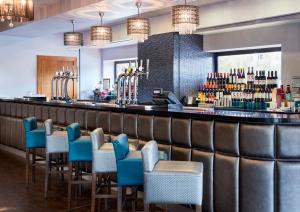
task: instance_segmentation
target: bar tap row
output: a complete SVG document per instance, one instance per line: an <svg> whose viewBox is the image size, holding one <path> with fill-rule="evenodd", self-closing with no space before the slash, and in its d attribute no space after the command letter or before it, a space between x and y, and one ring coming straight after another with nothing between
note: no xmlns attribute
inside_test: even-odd
<svg viewBox="0 0 300 212"><path fill-rule="evenodd" d="M116 104L120 105L133 104L137 104L138 84L139 78L145 75L147 80L148 80L149 76L149 59L147 59L146 62L146 69L143 65L143 60L140 60L139 65L137 60L135 64L136 69L134 70L131 63L128 69L125 69L124 73L121 73L117 78L117 97Z"/></svg>
<svg viewBox="0 0 300 212"><path fill-rule="evenodd" d="M73 66L72 70L69 70L69 69L68 65L65 71L65 67L62 68L62 70L56 72L52 79L51 84L51 100L56 100L69 101L72 99L69 95L69 89L68 91L70 79L72 81L73 91L72 97L73 96L74 96L75 87L76 85L75 81L76 79L77 81L79 76L76 76L75 71Z"/></svg>

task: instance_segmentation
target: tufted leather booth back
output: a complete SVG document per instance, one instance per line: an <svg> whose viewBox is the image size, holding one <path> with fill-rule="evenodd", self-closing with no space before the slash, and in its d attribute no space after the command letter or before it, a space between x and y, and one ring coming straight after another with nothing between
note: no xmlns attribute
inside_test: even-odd
<svg viewBox="0 0 300 212"><path fill-rule="evenodd" d="M154 115L137 114L99 110L82 109L44 105L37 105L24 103L0 102L0 143L9 146L24 150L24 134L22 124L22 118L30 116L37 117L39 124L50 117L54 124L65 126L77 121L83 130L91 131L99 127L103 128L104 133L114 136L125 132L130 139L137 140L141 146L151 140L157 140L160 150L166 150L171 160L190 160L203 162L204 168L203 210L212 212L237 211L246 212L258 211L271 212L298 211L300 207L300 193L299 189L300 181L300 125L294 124L256 124L237 122L226 122L203 119L194 119L175 117L166 117Z"/></svg>

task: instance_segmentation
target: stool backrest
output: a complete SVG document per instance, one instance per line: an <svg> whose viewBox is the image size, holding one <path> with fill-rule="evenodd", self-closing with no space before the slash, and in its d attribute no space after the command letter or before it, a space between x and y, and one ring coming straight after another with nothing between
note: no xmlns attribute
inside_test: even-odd
<svg viewBox="0 0 300 212"><path fill-rule="evenodd" d="M152 172L156 164L159 160L159 155L157 142L153 140L146 143L146 145L142 148L141 153L142 151L142 156L143 162L144 172Z"/></svg>
<svg viewBox="0 0 300 212"><path fill-rule="evenodd" d="M126 134L120 134L113 142L113 144L115 155L117 161L122 160L126 157L129 152L129 148L128 137Z"/></svg>
<svg viewBox="0 0 300 212"><path fill-rule="evenodd" d="M53 132L53 123L52 119L47 119L44 123L45 128L46 132L47 137L48 136L52 134Z"/></svg>
<svg viewBox="0 0 300 212"><path fill-rule="evenodd" d="M70 124L67 128L68 141L71 142L72 142L77 139L81 136L80 125L79 123L74 123Z"/></svg>
<svg viewBox="0 0 300 212"><path fill-rule="evenodd" d="M92 132L90 133L92 142L93 150L97 150L101 148L101 147L104 143L105 139L104 137L104 133L102 128L98 128L96 129Z"/></svg>
<svg viewBox="0 0 300 212"><path fill-rule="evenodd" d="M23 121L23 125L25 130L25 132L29 132L35 129L37 129L37 121L35 117L27 117L29 118L25 118Z"/></svg>

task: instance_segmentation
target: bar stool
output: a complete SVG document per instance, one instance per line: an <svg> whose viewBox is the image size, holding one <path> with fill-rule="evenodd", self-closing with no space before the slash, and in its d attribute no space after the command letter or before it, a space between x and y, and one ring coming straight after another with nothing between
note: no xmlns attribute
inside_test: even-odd
<svg viewBox="0 0 300 212"><path fill-rule="evenodd" d="M67 131L69 146L69 172L68 195L68 211L72 210L71 209L71 203L72 185L76 184L77 185L81 186L83 184L91 183L91 181L83 181L82 178L83 176L90 175L89 173L83 173L80 167L80 163L85 162L92 162L92 143L90 137L91 136L81 136L80 126L79 123L73 123L67 127ZM77 162L79 165L74 167L75 176L75 180L73 180L73 165Z"/></svg>
<svg viewBox="0 0 300 212"><path fill-rule="evenodd" d="M105 136L102 128L96 128L91 134L93 148L92 183L92 195L91 211L93 212L95 209L95 202L97 198L102 199L117 198L117 195L111 194L111 181L110 175L116 172L117 168L116 167L116 161L113 144L110 142L106 142ZM99 187L107 187L108 194L97 194L97 182L101 182L100 183ZM129 144L129 150L136 150L136 146ZM100 180L98 179L100 175Z"/></svg>
<svg viewBox="0 0 300 212"><path fill-rule="evenodd" d="M196 204L196 212L200 212L202 207L203 173L203 164L199 162L183 161L160 161L159 159L158 146L156 141L150 141L142 148L142 152L144 172L144 205L145 211L149 211L149 204L155 203L158 204Z"/></svg>
<svg viewBox="0 0 300 212"><path fill-rule="evenodd" d="M35 167L43 165L36 162L40 161L44 161L44 159L37 159L36 156L36 149L40 148L44 148L46 147L45 140L45 129L43 128L38 128L37 125L37 119L34 117L28 117L30 118L25 118L23 121L23 125L25 132L26 155L26 185L28 188L29 182L29 170L31 167L32 173L32 181L35 182ZM32 162L30 161L30 157L32 154Z"/></svg>
<svg viewBox="0 0 300 212"><path fill-rule="evenodd" d="M62 181L63 179L64 173L68 171L63 168L68 166L65 159L64 158L64 154L69 152L69 146L68 142L67 133L66 131L56 130L54 130L53 125L53 123L51 119L49 119L44 122L46 133L46 153L45 174L45 190L44 197L47 198L49 182L49 175L51 175L51 173L56 173L61 174ZM53 161L51 156L54 156L52 155L57 155L59 156L55 162ZM56 170L54 169L52 168L56 168Z"/></svg>
<svg viewBox="0 0 300 212"><path fill-rule="evenodd" d="M117 207L118 212L122 212L122 192L123 188L130 187L135 188L143 185L143 165L141 153L140 151L129 151L128 137L124 134L120 134L113 143L114 150L115 154L117 170L118 197L118 202ZM135 191L136 194L136 188Z"/></svg>

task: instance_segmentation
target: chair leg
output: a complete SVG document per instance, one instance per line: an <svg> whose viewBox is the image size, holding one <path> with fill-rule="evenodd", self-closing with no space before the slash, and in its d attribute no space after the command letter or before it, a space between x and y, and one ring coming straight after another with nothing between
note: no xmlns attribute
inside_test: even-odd
<svg viewBox="0 0 300 212"><path fill-rule="evenodd" d="M202 205L196 205L196 212L202 212Z"/></svg>
<svg viewBox="0 0 300 212"><path fill-rule="evenodd" d="M32 182L35 183L36 181L35 173L36 173L35 167L36 161L36 149L33 149L32 156L32 168L31 166L32 170Z"/></svg>
<svg viewBox="0 0 300 212"><path fill-rule="evenodd" d="M29 173L30 159L30 149L28 148L26 148L26 186L28 189L29 183Z"/></svg>
<svg viewBox="0 0 300 212"><path fill-rule="evenodd" d="M49 162L50 164L49 157L49 153L46 153L45 169L45 189L44 198L47 198L48 190L49 180L48 182L49 178Z"/></svg>
<svg viewBox="0 0 300 212"><path fill-rule="evenodd" d="M60 162L62 166L60 167L61 169L61 181L64 182L64 175L63 170L64 172L64 165L63 167L64 161L64 154L62 153L60 153Z"/></svg>
<svg viewBox="0 0 300 212"><path fill-rule="evenodd" d="M122 194L123 190L122 187L118 187L118 191L117 204L117 210L118 212L122 212Z"/></svg>
<svg viewBox="0 0 300 212"><path fill-rule="evenodd" d="M144 203L144 212L150 212L150 204Z"/></svg>
<svg viewBox="0 0 300 212"><path fill-rule="evenodd" d="M71 209L71 203L72 187L72 162L69 162L69 166L68 169L69 173L68 188L68 203L67 210L70 211Z"/></svg>
<svg viewBox="0 0 300 212"><path fill-rule="evenodd" d="M96 187L97 175L98 174L94 173L92 175L92 187L91 202L91 212L94 212L95 210L95 204L96 198L95 200L96 192Z"/></svg>
<svg viewBox="0 0 300 212"><path fill-rule="evenodd" d="M137 188L132 188L133 198L132 207L132 211L135 212L136 210L137 196Z"/></svg>

